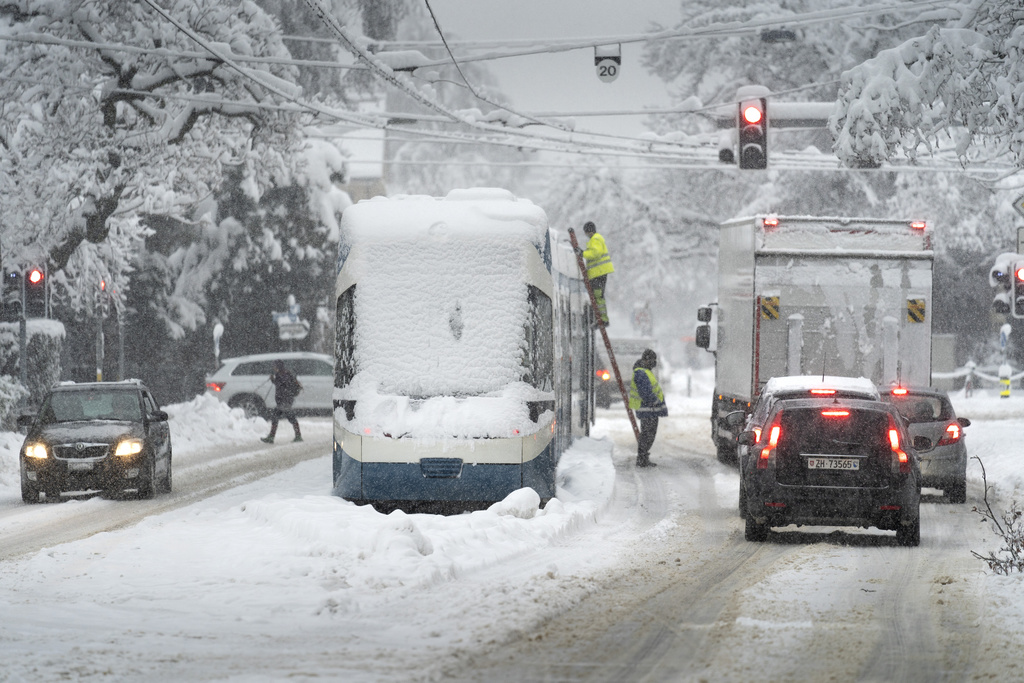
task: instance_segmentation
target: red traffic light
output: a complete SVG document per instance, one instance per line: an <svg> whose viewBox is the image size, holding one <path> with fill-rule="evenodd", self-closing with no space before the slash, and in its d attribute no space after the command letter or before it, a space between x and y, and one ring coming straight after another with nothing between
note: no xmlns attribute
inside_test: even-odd
<svg viewBox="0 0 1024 683"><path fill-rule="evenodd" d="M760 123L763 117L763 111L759 107L752 105L748 105L743 108L742 114L743 118L747 123L752 124Z"/></svg>
<svg viewBox="0 0 1024 683"><path fill-rule="evenodd" d="M27 281L32 284L39 284L44 278L44 274L42 270L38 268L32 268L27 275Z"/></svg>
<svg viewBox="0 0 1024 683"><path fill-rule="evenodd" d="M1015 276L1018 281L1024 281L1024 266L1018 266L1014 272Z"/></svg>

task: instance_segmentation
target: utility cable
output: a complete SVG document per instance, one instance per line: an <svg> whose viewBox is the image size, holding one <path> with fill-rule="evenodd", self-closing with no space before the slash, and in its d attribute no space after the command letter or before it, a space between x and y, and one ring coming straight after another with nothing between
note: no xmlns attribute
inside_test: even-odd
<svg viewBox="0 0 1024 683"><path fill-rule="evenodd" d="M443 44L453 64L464 82L466 87L478 100L538 125L549 126L568 133L568 127L540 119L514 110L487 97L481 93L472 85L452 51L442 30L429 0L423 0L429 13L435 29Z"/></svg>

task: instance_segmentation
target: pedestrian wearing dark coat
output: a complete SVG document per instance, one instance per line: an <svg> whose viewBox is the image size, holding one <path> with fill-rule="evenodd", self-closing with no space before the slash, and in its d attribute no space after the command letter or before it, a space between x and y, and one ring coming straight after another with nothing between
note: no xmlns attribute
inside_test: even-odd
<svg viewBox="0 0 1024 683"><path fill-rule="evenodd" d="M294 429L296 442L302 441L299 424L292 407L295 398L302 390L302 386L295 375L285 367L283 361L277 360L274 364L274 369L269 379L274 387L274 398L276 405L272 415L270 434L260 440L267 443L273 443L280 419L283 417L289 421Z"/></svg>
<svg viewBox="0 0 1024 683"><path fill-rule="evenodd" d="M632 379L629 392L629 406L640 422L640 430L636 467L653 467L657 464L650 460L650 451L656 436L659 418L668 416L663 392L653 371L657 364L657 355L652 349L645 349L639 359L634 363Z"/></svg>

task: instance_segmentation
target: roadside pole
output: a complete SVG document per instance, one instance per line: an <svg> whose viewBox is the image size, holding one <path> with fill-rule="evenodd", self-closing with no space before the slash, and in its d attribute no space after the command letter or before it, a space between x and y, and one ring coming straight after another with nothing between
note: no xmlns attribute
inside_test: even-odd
<svg viewBox="0 0 1024 683"><path fill-rule="evenodd" d="M582 256L579 251L579 245L573 229L569 228L568 232L573 249L576 256L577 263L584 280L590 300L606 349L624 404L634 435L639 444L640 432L633 412L629 405L629 395L621 377L605 326L602 320L591 284L587 274L587 270Z"/></svg>

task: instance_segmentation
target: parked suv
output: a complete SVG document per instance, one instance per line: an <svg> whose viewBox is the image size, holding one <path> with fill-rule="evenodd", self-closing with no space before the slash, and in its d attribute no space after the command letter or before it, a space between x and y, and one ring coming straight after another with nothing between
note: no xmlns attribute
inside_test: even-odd
<svg viewBox="0 0 1024 683"><path fill-rule="evenodd" d="M38 503L42 492L47 502L59 500L61 492L99 490L112 493L134 490L139 498L152 498L158 489L170 493L172 485L172 455L167 413L159 409L149 390L136 380L120 382L65 383L55 387L46 395L37 415L21 415L17 424L29 428L19 455L22 495L25 503Z"/></svg>
<svg viewBox="0 0 1024 683"><path fill-rule="evenodd" d="M750 453L741 469L741 487L746 498L745 538L750 541L766 541L770 527L797 525L853 526L895 530L898 544L912 547L919 544L921 477L915 448L908 443L908 437L902 418L892 405L882 401L857 398L803 398L777 399L758 438L753 429L740 433L739 442L750 447ZM932 445L926 437L917 437L914 445L924 450Z"/></svg>
<svg viewBox="0 0 1024 683"><path fill-rule="evenodd" d="M293 403L293 409L300 414L315 414L330 415L332 410L333 374L333 359L328 355L310 352L283 352L244 356L224 360L220 368L206 379L207 391L232 407L242 407L248 417L267 416L276 406L273 386L269 379L276 361L281 360L287 369L296 375L303 388Z"/></svg>
<svg viewBox="0 0 1024 683"><path fill-rule="evenodd" d="M911 437L926 436L935 446L920 453L920 464L923 486L942 489L950 503L966 503L966 469L968 457L963 429L971 424L970 419L957 417L946 392L932 388L925 389L896 386L882 393L883 399L893 404L907 422Z"/></svg>

